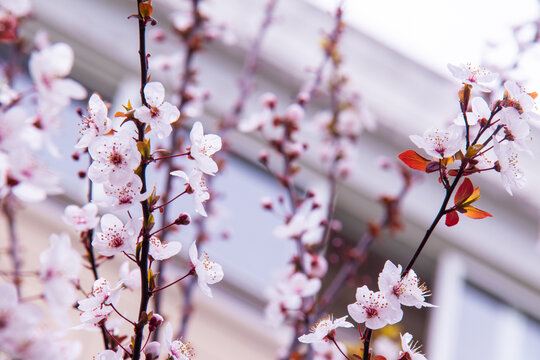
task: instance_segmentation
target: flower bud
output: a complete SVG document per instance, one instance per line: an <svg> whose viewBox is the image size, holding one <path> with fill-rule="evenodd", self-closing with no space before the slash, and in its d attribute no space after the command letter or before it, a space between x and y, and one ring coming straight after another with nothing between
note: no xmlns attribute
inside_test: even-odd
<svg viewBox="0 0 540 360"><path fill-rule="evenodd" d="M164 320L162 316L158 314L153 314L149 321L149 328L150 332L152 332L156 330L163 322L163 320Z"/></svg>
<svg viewBox="0 0 540 360"><path fill-rule="evenodd" d="M260 201L263 208L267 210L272 210L273 208L273 201L268 197L263 197Z"/></svg>
<svg viewBox="0 0 540 360"><path fill-rule="evenodd" d="M174 222L177 225L186 225L190 224L191 220L189 214L185 213L181 213L178 217Z"/></svg>
<svg viewBox="0 0 540 360"><path fill-rule="evenodd" d="M274 109L277 103L277 97L272 93L268 92L261 95L260 100L261 105L270 109Z"/></svg>
<svg viewBox="0 0 540 360"><path fill-rule="evenodd" d="M144 351L145 356L145 360L156 360L159 358L161 347L160 343L156 341L151 341L153 342L148 343L145 348Z"/></svg>

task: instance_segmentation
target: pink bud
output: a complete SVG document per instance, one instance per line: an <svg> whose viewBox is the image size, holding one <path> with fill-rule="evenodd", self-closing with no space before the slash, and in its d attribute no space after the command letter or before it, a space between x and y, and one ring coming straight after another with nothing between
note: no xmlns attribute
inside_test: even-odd
<svg viewBox="0 0 540 360"><path fill-rule="evenodd" d="M261 95L260 100L261 105L270 109L274 109L277 103L277 99L275 95L272 93L268 92Z"/></svg>
<svg viewBox="0 0 540 360"><path fill-rule="evenodd" d="M148 343L144 349L145 359L148 360L155 360L159 358L160 352L160 347L161 347L160 343L156 341L151 341L153 342Z"/></svg>

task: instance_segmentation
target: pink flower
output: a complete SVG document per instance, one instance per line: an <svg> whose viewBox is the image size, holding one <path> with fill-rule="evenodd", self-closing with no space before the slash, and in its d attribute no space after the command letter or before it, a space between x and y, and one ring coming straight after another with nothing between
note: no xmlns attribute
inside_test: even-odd
<svg viewBox="0 0 540 360"><path fill-rule="evenodd" d="M504 187L509 194L513 196L512 189L515 188L520 189L524 187L526 183L526 179L523 171L519 165L519 155L510 143L499 143L498 141L494 141L494 151L497 156L500 167L500 172Z"/></svg>
<svg viewBox="0 0 540 360"><path fill-rule="evenodd" d="M50 237L50 247L40 254L40 260L41 264L40 271L40 277L44 283L44 292L46 300L53 305L70 306L76 299L75 287L73 281L77 280L81 265L79 253L71 247L71 240L67 234L57 235L53 233Z"/></svg>
<svg viewBox="0 0 540 360"><path fill-rule="evenodd" d="M33 52L30 57L29 64L30 73L40 96L40 105L46 104L45 108L62 108L68 105L71 99L82 99L86 97L87 93L84 87L73 79L64 79L70 72L73 65L74 57L73 51L70 46L64 43L57 43L38 51Z"/></svg>
<svg viewBox="0 0 540 360"><path fill-rule="evenodd" d="M123 134L119 133L114 135L97 137L89 146L89 152L93 160L88 172L88 176L94 183L104 183L108 181L114 185L119 185L125 183L126 179L130 179L133 172L139 165L141 156L136 147L136 143L133 138Z"/></svg>
<svg viewBox="0 0 540 360"><path fill-rule="evenodd" d="M165 328L164 339L164 344L169 356L173 360L191 360L194 355L193 349L189 343L185 342L181 339L177 339L173 341L172 325L168 322Z"/></svg>
<svg viewBox="0 0 540 360"><path fill-rule="evenodd" d="M420 148L423 148L427 154L440 159L451 157L459 151L465 146L465 138L463 135L462 129L452 126L446 130L434 129L429 129L425 131L422 137L415 135L410 136L411 141Z"/></svg>
<svg viewBox="0 0 540 360"><path fill-rule="evenodd" d="M370 291L365 285L362 287L357 289L356 296L356 302L352 304L348 305L348 311L352 318L358 323L365 323L366 327L375 330L383 327L388 324L394 324L402 320L403 312L400 307L392 304L387 300L382 292L376 292Z"/></svg>
<svg viewBox="0 0 540 360"><path fill-rule="evenodd" d="M151 195L151 191L141 194L142 182L139 176L132 173L124 180L125 182L118 185L109 183L105 183L103 188L105 194L109 196L109 201L106 202L106 205L111 206L115 212L128 209L146 199Z"/></svg>
<svg viewBox="0 0 540 360"><path fill-rule="evenodd" d="M182 247L181 243L176 241L172 241L168 243L162 243L157 237L153 236L150 239L150 245L149 254L153 259L158 260L164 260L169 258L179 253Z"/></svg>
<svg viewBox="0 0 540 360"><path fill-rule="evenodd" d="M141 224L139 220L131 219L124 225L120 219L111 214L106 214L102 216L100 224L102 231L98 233L92 244L98 253L105 256L113 256L121 252L125 252L134 253L138 235L139 235Z"/></svg>
<svg viewBox="0 0 540 360"><path fill-rule="evenodd" d="M80 132L82 136L75 147L78 148L87 148L90 144L96 137L105 135L112 130L112 121L107 117L108 111L107 107L98 94L94 93L89 100L87 111L88 111L88 115L83 118L82 125Z"/></svg>
<svg viewBox="0 0 540 360"><path fill-rule="evenodd" d="M145 85L144 92L145 98L148 106L142 106L134 110L134 117L144 123L147 123L151 128L151 133L155 133L158 138L162 139L168 136L172 131L172 126L170 125L178 120L180 113L177 107L167 102L164 102L165 96L165 90L162 84L158 82L151 82Z"/></svg>
<svg viewBox="0 0 540 360"><path fill-rule="evenodd" d="M199 122L195 122L190 133L191 146L190 151L190 155L197 163L198 168L203 172L210 175L214 175L218 171L218 167L214 160L211 158L213 154L220 150L222 145L221 139L218 135L210 134L204 135L202 124Z"/></svg>
<svg viewBox="0 0 540 360"><path fill-rule="evenodd" d="M470 64L456 66L449 63L447 66L449 70L455 78L461 81L465 84L471 85L475 85L478 89L484 92L490 92L491 90L483 84L493 82L498 76L482 68L475 68Z"/></svg>
<svg viewBox="0 0 540 360"><path fill-rule="evenodd" d="M198 256L198 252L196 242L193 242L189 250L189 254L190 260L195 270L197 276L198 284L202 292L209 297L212 297L212 293L210 288L209 288L208 284L214 284L221 281L223 279L224 275L221 265L214 262L210 260L206 252L204 252L200 259Z"/></svg>
<svg viewBox="0 0 540 360"><path fill-rule="evenodd" d="M399 304L406 306L414 306L418 308L425 306L434 306L424 301L424 300L428 293L427 289L422 285L419 284L419 279L413 270L409 271L406 276L402 279L401 274L402 269L401 265L395 266L392 262L388 260L378 278L378 285L380 290L388 301L399 306Z"/></svg>
<svg viewBox="0 0 540 360"><path fill-rule="evenodd" d="M419 352L420 346L412 343L413 338L411 334L407 333L401 336L401 341L403 350L400 354L398 360L427 360L425 356Z"/></svg>
<svg viewBox="0 0 540 360"><path fill-rule="evenodd" d="M121 283L128 289L133 291L139 289L141 284L140 271L138 267L136 267L132 270L129 269L130 261L128 260L123 262L119 269L118 273Z"/></svg>
<svg viewBox="0 0 540 360"><path fill-rule="evenodd" d="M195 168L191 172L189 177L185 172L179 170L171 172L170 175L177 176L183 178L193 191L195 207L195 211L206 218L207 214L202 203L206 201L210 198L209 192L204 180L203 173L199 169Z"/></svg>
<svg viewBox="0 0 540 360"><path fill-rule="evenodd" d="M299 337L298 340L303 343L310 343L327 342L329 338L333 338L337 328L342 327L349 328L354 326L354 325L346 321L347 316L334 320L333 319L332 315L327 315L329 316L321 320L310 329L310 333Z"/></svg>
<svg viewBox="0 0 540 360"><path fill-rule="evenodd" d="M122 283L118 283L112 290L107 280L103 278L99 278L94 282L92 294L88 298L78 301L78 308L81 312L80 319L83 325L91 325L96 324L106 318L113 310L109 305L115 305L119 299L121 287Z"/></svg>
<svg viewBox="0 0 540 360"><path fill-rule="evenodd" d="M95 228L99 222L99 216L97 216L98 209L96 205L92 203L88 203L81 208L75 205L70 205L65 208L62 218L65 223L73 228L77 231L81 232L89 230Z"/></svg>

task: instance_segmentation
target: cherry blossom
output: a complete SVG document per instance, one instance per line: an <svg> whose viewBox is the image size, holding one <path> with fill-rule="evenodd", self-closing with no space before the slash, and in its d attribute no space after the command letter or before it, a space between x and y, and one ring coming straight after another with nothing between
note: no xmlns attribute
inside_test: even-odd
<svg viewBox="0 0 540 360"><path fill-rule="evenodd" d="M202 124L199 122L195 122L190 133L191 146L190 151L190 155L197 163L198 168L203 172L210 175L214 175L218 171L218 167L214 160L211 158L213 154L220 150L222 145L221 139L218 135L210 134L204 135Z"/></svg>
<svg viewBox="0 0 540 360"><path fill-rule="evenodd" d="M319 255L315 254L306 253L304 256L304 268L307 275L314 277L323 278L327 271L328 267L328 263L324 256Z"/></svg>
<svg viewBox="0 0 540 360"><path fill-rule="evenodd" d="M504 132L500 132L497 137L500 140L504 139L509 141L518 151L525 151L532 155L532 153L527 144L531 142L530 129L528 122L523 117L515 108L507 108L502 109L502 121L504 125Z"/></svg>
<svg viewBox="0 0 540 360"><path fill-rule="evenodd" d="M410 136L411 141L420 148L424 149L426 153L436 158L442 159L452 156L465 147L465 140L461 128L454 126L452 126L445 130L434 128L426 130L422 137L415 135Z"/></svg>
<svg viewBox="0 0 540 360"><path fill-rule="evenodd" d="M150 239L150 245L149 254L153 259L158 260L164 260L169 258L179 253L182 247L181 243L176 241L172 241L167 243L162 243L157 237L153 236Z"/></svg>
<svg viewBox="0 0 540 360"><path fill-rule="evenodd" d="M137 266L132 270L129 269L130 261L128 260L123 262L119 269L118 274L121 283L128 289L133 291L139 289L141 285L140 272L139 268Z"/></svg>
<svg viewBox="0 0 540 360"><path fill-rule="evenodd" d="M134 110L134 117L144 123L147 123L151 128L150 133L155 133L160 140L166 137L172 132L172 128L171 124L177 121L180 115L180 113L177 107L167 102L164 102L165 96L165 90L162 84L158 82L149 82L144 89L144 95L148 106L142 106Z"/></svg>
<svg viewBox="0 0 540 360"><path fill-rule="evenodd" d="M137 240L141 226L140 220L131 219L124 225L122 221L112 214L106 214L102 216L100 223L102 231L98 233L92 243L95 250L100 254L106 256L112 256L122 252L134 253Z"/></svg>
<svg viewBox="0 0 540 360"><path fill-rule="evenodd" d="M329 338L333 338L335 334L335 330L340 327L350 328L355 326L354 325L346 321L347 316L342 317L334 320L332 315L328 315L327 317L321 320L310 329L310 333L299 337L298 340L303 343L308 343L327 342Z"/></svg>
<svg viewBox="0 0 540 360"><path fill-rule="evenodd" d="M477 125L478 121L484 119L487 121L491 116L491 111L488 105L484 99L480 97L475 97L471 99L472 112L466 112L467 117L467 121L469 126L473 126ZM454 124L461 126L465 126L464 120L461 114L454 120ZM500 118L497 113L492 120L493 122L498 120Z"/></svg>
<svg viewBox="0 0 540 360"><path fill-rule="evenodd" d="M343 356L339 348L346 352L346 347L344 343L337 341L337 346L332 342L317 342L312 344L314 354L313 360L342 360Z"/></svg>
<svg viewBox="0 0 540 360"><path fill-rule="evenodd" d="M459 66L448 64L447 66L449 70L455 78L463 82L463 84L473 85L480 90L484 92L490 92L491 90L483 84L494 82L493 81L499 76L485 69L481 68L475 68L470 64L462 64Z"/></svg>
<svg viewBox="0 0 540 360"><path fill-rule="evenodd" d="M64 79L70 72L73 65L74 56L73 51L70 46L64 43L56 43L39 51L31 53L29 62L29 67L30 73L39 93L41 101L45 102L45 108L51 109L55 107L58 112L58 108L62 108L68 105L71 99L82 99L86 97L87 93L84 87L72 79Z"/></svg>
<svg viewBox="0 0 540 360"><path fill-rule="evenodd" d="M317 244L322 240L322 236L324 229L322 226L326 218L325 207L321 205L321 203L314 198L310 198L305 200L286 224L280 225L274 229L274 235L278 238L284 239L291 238L296 238L301 239L303 244L308 245Z"/></svg>
<svg viewBox="0 0 540 360"><path fill-rule="evenodd" d="M397 305L412 306L419 308L423 306L434 306L424 301L428 292L425 286L419 284L419 279L413 270L410 270L402 280L401 275L402 269L401 265L396 266L389 260L387 260L382 271L379 275L378 280L378 285L380 290L388 301Z"/></svg>
<svg viewBox="0 0 540 360"><path fill-rule="evenodd" d="M111 289L108 281L103 278L98 278L93 285L93 290L91 294L88 298L78 301L78 309L82 312L80 316L80 320L83 326L96 324L103 320L114 310L109 305L115 305L119 299L121 287L122 283L118 283L115 287Z"/></svg>
<svg viewBox="0 0 540 360"><path fill-rule="evenodd" d="M122 360L124 356L124 351L120 348L115 352L111 350L105 350L101 352L96 356L93 357L93 360Z"/></svg>
<svg viewBox="0 0 540 360"><path fill-rule="evenodd" d="M101 136L95 139L89 146L89 152L93 160L88 172L88 176L93 182L100 183L104 183L108 181L114 185L119 185L124 183L126 179L130 179L133 172L139 165L141 156L133 139L121 133L110 136Z"/></svg>
<svg viewBox="0 0 540 360"><path fill-rule="evenodd" d="M514 80L509 80L504 83L505 95L502 104L503 106L513 108L519 112L525 119L530 120L540 121L540 115L535 111L536 109L534 98L530 94L525 92Z"/></svg>
<svg viewBox="0 0 540 360"><path fill-rule="evenodd" d="M394 324L402 320L403 312L400 307L392 304L387 300L382 292L376 292L370 291L365 285L362 287L357 289L356 294L356 302L352 304L348 305L348 311L352 318L358 323L365 323L366 327L375 330L383 327L388 324Z"/></svg>
<svg viewBox="0 0 540 360"><path fill-rule="evenodd" d="M128 209L146 199L151 195L151 190L141 194L142 186L142 182L139 176L132 173L124 180L125 182L117 185L109 183L105 183L103 189L105 194L109 196L109 200L104 204L107 206L111 206L113 210L117 212L119 211Z"/></svg>
<svg viewBox="0 0 540 360"><path fill-rule="evenodd" d="M92 229L97 226L99 222L98 209L96 205L92 203L88 203L81 208L75 205L68 205L65 209L62 218L65 223L70 226L75 230L81 232L86 231Z"/></svg>
<svg viewBox="0 0 540 360"><path fill-rule="evenodd" d="M510 143L499 143L495 140L494 145L494 150L497 157L500 168L500 172L504 187L509 194L513 196L512 190L513 188L520 189L524 187L526 183L526 179L523 171L519 166L519 155Z"/></svg>
<svg viewBox="0 0 540 360"><path fill-rule="evenodd" d="M78 148L87 148L96 137L108 134L112 129L112 122L108 117L108 108L98 94L94 93L89 100L87 111L88 111L88 115L84 117L81 124L82 128L80 132L82 136L75 147Z"/></svg>
<svg viewBox="0 0 540 360"><path fill-rule="evenodd" d="M6 160L7 162L0 165L9 176L9 183L3 184L10 187L11 192L21 200L27 202L36 202L43 201L49 195L59 194L63 191L58 185L59 180L58 177L42 165L24 149L22 148L0 161ZM0 189L0 194L4 193L5 189ZM0 184L3 182L0 179Z"/></svg>
<svg viewBox="0 0 540 360"><path fill-rule="evenodd" d="M173 341L173 335L171 323L167 323L164 334L164 344L169 357L170 357L174 360L191 360L194 355L193 349L189 343L185 342L181 339L177 339Z"/></svg>
<svg viewBox="0 0 540 360"><path fill-rule="evenodd" d="M398 360L427 360L425 356L419 353L420 346L413 344L413 337L410 333L400 334L401 338L402 347L403 351L400 354Z"/></svg>
<svg viewBox="0 0 540 360"><path fill-rule="evenodd" d="M170 175L177 176L184 179L191 189L193 191L195 207L195 211L206 218L207 214L202 203L206 201L211 197L208 191L208 187L206 186L202 171L196 168L191 171L189 178L185 172L179 170L171 172Z"/></svg>
<svg viewBox="0 0 540 360"><path fill-rule="evenodd" d="M40 277L44 283L44 291L45 299L52 305L59 306L68 306L74 303L76 299L74 281L77 281L81 265L80 257L77 251L71 247L71 241L68 235L64 233L60 235L52 234L49 240L51 246L40 254L40 260L41 264L40 271Z"/></svg>
<svg viewBox="0 0 540 360"><path fill-rule="evenodd" d="M267 109L263 109L262 111L251 114L250 116L241 120L238 125L238 131L249 133L254 131L263 129L267 125L271 123L273 116L272 110Z"/></svg>
<svg viewBox="0 0 540 360"><path fill-rule="evenodd" d="M198 284L202 292L209 297L212 297L212 293L210 288L209 288L208 284L214 284L222 280L224 275L221 265L209 260L209 258L206 252L204 252L200 259L198 256L198 252L196 242L193 242L189 250L189 254L190 260L195 270L197 276Z"/></svg>
<svg viewBox="0 0 540 360"><path fill-rule="evenodd" d="M145 360L157 360L159 357L161 350L161 344L157 341L152 341L147 344L144 348Z"/></svg>

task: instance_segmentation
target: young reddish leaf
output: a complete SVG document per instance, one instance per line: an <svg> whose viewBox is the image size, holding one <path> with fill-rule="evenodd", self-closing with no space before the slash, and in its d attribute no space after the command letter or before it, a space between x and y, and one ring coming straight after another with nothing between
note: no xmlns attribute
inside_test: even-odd
<svg viewBox="0 0 540 360"><path fill-rule="evenodd" d="M460 205L472 195L474 191L474 188L472 183L469 178L465 178L462 183L458 189L454 198L454 201L455 205L459 206Z"/></svg>
<svg viewBox="0 0 540 360"><path fill-rule="evenodd" d="M386 357L379 355L378 355L374 357L373 356L372 360L387 360Z"/></svg>
<svg viewBox="0 0 540 360"><path fill-rule="evenodd" d="M408 166L413 169L422 171L426 172L426 166L431 161L427 159L419 155L419 154L412 150L408 150L398 155L399 159L405 163Z"/></svg>
<svg viewBox="0 0 540 360"><path fill-rule="evenodd" d="M493 216L489 213L485 211L479 209L473 206L470 205L463 208L464 212L464 215L472 219L482 219L487 217L491 217Z"/></svg>
<svg viewBox="0 0 540 360"><path fill-rule="evenodd" d="M456 225L459 221L459 217L458 213L454 210L446 214L445 223L446 225L450 227Z"/></svg>
<svg viewBox="0 0 540 360"><path fill-rule="evenodd" d="M476 188L475 188L472 194L466 199L461 203L461 207L465 207L471 204L480 198L480 188L478 187Z"/></svg>

